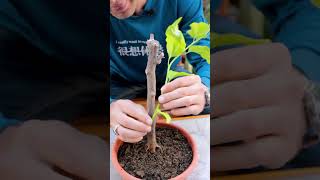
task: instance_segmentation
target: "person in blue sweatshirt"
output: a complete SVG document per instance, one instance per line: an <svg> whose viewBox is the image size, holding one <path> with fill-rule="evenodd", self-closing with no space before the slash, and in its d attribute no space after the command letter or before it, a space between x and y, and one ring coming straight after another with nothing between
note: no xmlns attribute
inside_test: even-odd
<svg viewBox="0 0 320 180"><path fill-rule="evenodd" d="M319 90L315 91L320 78L320 1L314 0L252 0L253 4L262 12L270 23L272 38L270 43L261 43L261 37L241 26L233 23L226 18L213 14L221 4L221 0L212 0L212 19L213 25L211 29L217 38L227 38L227 34L235 34L251 38L250 43L237 41L227 44L215 44L211 54L213 71L211 78L215 85L212 89L214 98L212 115L213 125L211 132L212 171L245 170L250 170L318 166L320 165L319 153L320 149L318 142L320 133L319 125L320 119L318 106L320 102Z"/></svg>
<svg viewBox="0 0 320 180"><path fill-rule="evenodd" d="M191 43L192 39L186 32L190 29L190 24L194 22L206 22L203 13L202 0L110 0L110 19L111 23L110 36L110 73L111 77L110 118L110 125L116 132L121 139L127 142L139 142L151 129L151 119L143 107L135 103L130 99L146 94L146 79L145 70L147 63L146 42L152 32L160 44L160 47L166 56L156 70L157 86L161 91L161 95L158 99L163 109L173 115L179 116L200 114L204 109L206 104L206 93L210 86L210 65L203 59L199 56L194 54L188 54L187 59L192 65L196 75L178 78L165 85L164 83L167 66L166 38L165 33L167 27L180 17L183 17L180 26L186 38L187 45ZM209 37L199 42L199 44L209 46L210 42Z"/></svg>

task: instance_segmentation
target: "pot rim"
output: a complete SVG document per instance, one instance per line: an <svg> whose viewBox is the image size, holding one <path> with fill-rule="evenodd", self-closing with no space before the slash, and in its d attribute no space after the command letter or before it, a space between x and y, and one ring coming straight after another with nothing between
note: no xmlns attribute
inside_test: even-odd
<svg viewBox="0 0 320 180"><path fill-rule="evenodd" d="M173 124L169 124L162 122L157 122L157 126L164 127L174 128L178 130L187 140L189 144L191 147L193 156L191 164L189 165L187 169L177 176L173 178L169 179L171 180L175 180L184 179L189 175L190 175L197 165L199 160L199 156L197 147L195 142L193 138L189 132L188 132L183 128ZM125 142L121 141L117 136L117 138L114 143L112 149L111 160L112 158L112 163L117 171L123 179L127 180L142 180L140 179L135 177L130 174L123 169L118 161L118 156L117 158L119 147Z"/></svg>

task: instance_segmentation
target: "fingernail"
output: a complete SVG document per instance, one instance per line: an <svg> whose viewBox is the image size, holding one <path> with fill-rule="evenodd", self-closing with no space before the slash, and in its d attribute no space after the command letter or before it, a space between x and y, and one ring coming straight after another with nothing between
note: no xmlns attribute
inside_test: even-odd
<svg viewBox="0 0 320 180"><path fill-rule="evenodd" d="M152 125L152 119L149 117L147 117L146 120L147 124Z"/></svg>
<svg viewBox="0 0 320 180"><path fill-rule="evenodd" d="M160 102L158 103L163 103L164 100L163 96L159 96L158 100Z"/></svg>
<svg viewBox="0 0 320 180"><path fill-rule="evenodd" d="M147 130L147 132L151 132L151 127L148 127Z"/></svg>

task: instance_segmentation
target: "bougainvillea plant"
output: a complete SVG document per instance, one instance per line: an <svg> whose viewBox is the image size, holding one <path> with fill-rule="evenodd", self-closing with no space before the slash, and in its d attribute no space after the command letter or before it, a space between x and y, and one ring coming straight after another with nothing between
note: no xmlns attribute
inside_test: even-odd
<svg viewBox="0 0 320 180"><path fill-rule="evenodd" d="M190 53L194 53L198 54L210 64L210 48L207 46L199 45L197 44L201 39L208 38L210 31L210 25L206 23L202 22L198 23L192 23L187 33L192 39L192 42L187 46L184 36L182 32L179 28L179 24L183 18L181 17L172 24L167 28L166 33L166 47L168 56L168 61L165 84L169 83L171 81L176 78L184 76L188 76L192 74L184 72L179 72L172 70L172 66L176 61L180 59L182 55L186 55ZM155 108L155 86L156 82L155 77L155 66L160 63L163 56L163 54L159 54L158 42L153 40L153 34L147 42L148 47L149 51L149 55L148 64L146 70L148 85L148 90L147 107L149 115L152 115L153 122L152 125L152 130L147 136L147 149L152 152L155 152L157 147L160 147L156 141L155 127L156 121L159 116L163 116L168 124L171 122L171 116L166 112L162 112L158 103Z"/></svg>

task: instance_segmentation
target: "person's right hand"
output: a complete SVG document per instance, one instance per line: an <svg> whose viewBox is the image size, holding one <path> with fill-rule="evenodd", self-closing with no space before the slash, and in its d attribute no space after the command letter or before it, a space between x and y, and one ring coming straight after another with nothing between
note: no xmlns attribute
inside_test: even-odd
<svg viewBox="0 0 320 180"><path fill-rule="evenodd" d="M17 127L10 127L4 130L0 135L0 165L1 179L16 180L26 179L65 180L70 179L68 174L84 179L93 180L102 180L107 179L108 170L107 149L107 144L101 139L95 136L85 134L73 128L65 123L57 121L48 121L30 120ZM60 168L62 171L58 173L55 169ZM68 173L60 173L63 171Z"/></svg>
<svg viewBox="0 0 320 180"><path fill-rule="evenodd" d="M110 124L111 128L113 128L118 125L120 125L116 130L119 135L118 137L123 141L133 143L141 141L146 134L151 131L152 120L151 118L146 111L144 107L131 101L132 100L118 100L110 104Z"/></svg>

